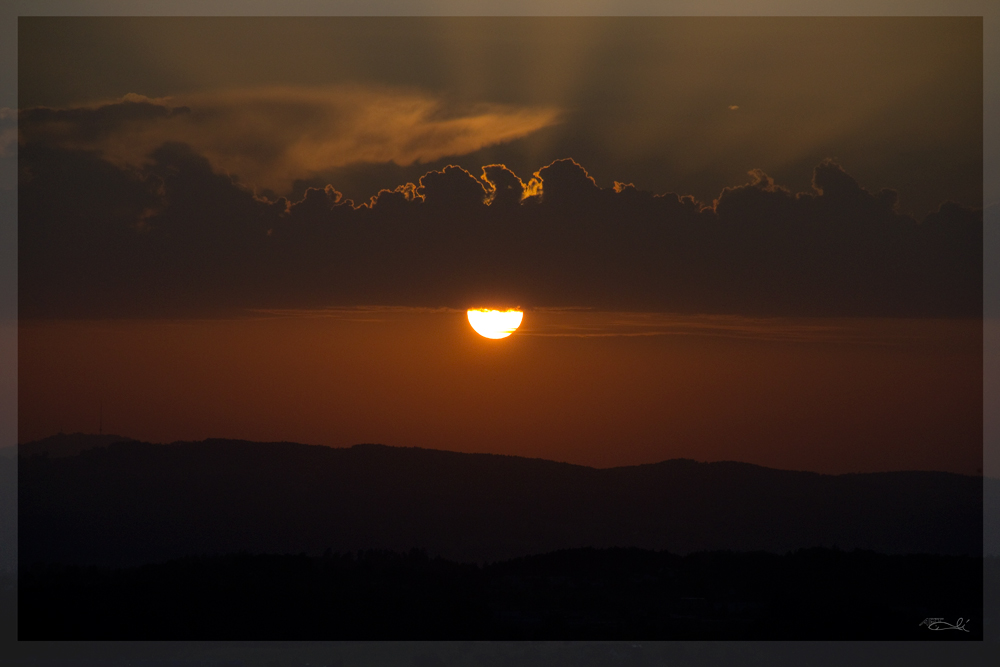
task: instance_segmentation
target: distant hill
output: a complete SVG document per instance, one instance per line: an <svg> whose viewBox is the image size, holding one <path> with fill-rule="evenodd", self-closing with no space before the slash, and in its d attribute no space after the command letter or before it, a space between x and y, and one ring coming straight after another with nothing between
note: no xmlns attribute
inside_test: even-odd
<svg viewBox="0 0 1000 667"><path fill-rule="evenodd" d="M983 478L938 472L900 472L834 475L777 470L736 462L704 463L681 459L640 466L600 469L536 459L369 445L342 449L286 443L210 440L162 445L121 441L66 457L20 457L20 566L47 562L122 565L157 562L188 555L238 552L319 554L328 548L341 552L375 548L405 551L417 547L453 560L485 562L578 547L635 547L685 553L703 550L784 551L813 547L872 550L884 553L982 554Z"/></svg>
<svg viewBox="0 0 1000 667"><path fill-rule="evenodd" d="M104 447L119 442L133 440L122 436L107 434L85 434L81 433L67 434L60 433L40 440L20 445L16 448L17 456L26 457L42 455L56 458L76 455L89 449Z"/></svg>

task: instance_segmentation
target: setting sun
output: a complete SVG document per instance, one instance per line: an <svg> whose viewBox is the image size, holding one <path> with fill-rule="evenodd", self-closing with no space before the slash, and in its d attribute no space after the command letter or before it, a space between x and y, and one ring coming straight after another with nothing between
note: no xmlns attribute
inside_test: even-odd
<svg viewBox="0 0 1000 667"><path fill-rule="evenodd" d="M377 15L302 15L314 0L243 3L209 16L174 16L165 0L123 13L102 0L76 0L77 12L26 12L1 24L8 84L0 104L0 240L0 308L0 543L0 643L45 658L51 642L227 641L212 657L256 658L246 640L281 641L288 661L351 664L661 663L675 658L672 641L735 640L768 665L759 641L892 642L907 649L913 639L985 641L1000 633L1000 613L984 619L985 584L1000 588L1000 531L982 529L1000 510L1000 426L1000 330L984 269L1000 250L1000 148L983 141L997 39L1000 11L933 0L899 13L896 0L871 0L862 11L815 13L810 2L761 0L700 2L689 17L631 0L583 15L549 0L540 12L427 12L445 3L391 3Z"/></svg>
<svg viewBox="0 0 1000 667"><path fill-rule="evenodd" d="M473 329L481 336L492 339L501 339L509 336L520 326L523 316L522 311L512 310L503 311L484 309L469 309L467 313L469 322Z"/></svg>

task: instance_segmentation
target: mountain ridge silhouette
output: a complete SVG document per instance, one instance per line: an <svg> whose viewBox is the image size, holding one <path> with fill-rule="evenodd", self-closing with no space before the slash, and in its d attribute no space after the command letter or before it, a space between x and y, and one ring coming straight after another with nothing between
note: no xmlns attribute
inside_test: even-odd
<svg viewBox="0 0 1000 667"><path fill-rule="evenodd" d="M234 552L287 553L421 548L454 560L485 562L578 547L635 547L684 553L717 549L778 552L822 546L896 553L982 554L983 479L953 473L912 471L834 475L773 469L740 462L703 463L687 459L603 469L541 459L368 444L347 448L217 439L164 445L125 440L87 449L73 456L49 457L40 452L20 457L20 558L22 567L47 562L125 566L191 555Z"/></svg>

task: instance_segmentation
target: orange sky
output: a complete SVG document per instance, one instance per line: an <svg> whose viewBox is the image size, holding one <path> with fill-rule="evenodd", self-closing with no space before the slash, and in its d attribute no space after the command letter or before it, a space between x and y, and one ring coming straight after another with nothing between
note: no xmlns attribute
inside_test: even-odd
<svg viewBox="0 0 1000 667"><path fill-rule="evenodd" d="M106 431L153 441L227 437L347 446L367 442L525 455L607 467L685 457L831 472L928 468L974 473L982 466L982 329L980 320L777 320L530 310L521 331L498 344L475 336L461 311L403 309L274 314L240 319L94 321L83 318L230 315L244 307L372 303L457 306L467 295L512 295L527 305L570 304L694 312L973 316L979 311L978 212L951 206L924 220L947 199L976 209L983 203L983 22L979 17L911 18L127 18L24 17L18 22L19 302L19 324L19 441L63 431L95 431L102 403ZM477 177L483 165L502 164L525 179L549 169L542 193L528 206L486 207ZM344 204L408 183L426 190L423 203L398 195L359 213ZM511 251L462 262L500 238ZM669 197L657 200L613 185L620 182Z"/></svg>
<svg viewBox="0 0 1000 667"><path fill-rule="evenodd" d="M982 466L982 331L980 321L749 319L743 318L600 313L589 311L528 311L521 329L507 340L489 341L473 333L463 312L450 310L376 309L264 315L246 319L182 321L22 321L19 333L19 439L23 442L64 431L96 432L102 400L105 431L152 441L225 437L347 446L362 442L538 457L602 467L653 462L680 456L700 460L738 460L779 468L829 472L929 469L975 474Z"/></svg>

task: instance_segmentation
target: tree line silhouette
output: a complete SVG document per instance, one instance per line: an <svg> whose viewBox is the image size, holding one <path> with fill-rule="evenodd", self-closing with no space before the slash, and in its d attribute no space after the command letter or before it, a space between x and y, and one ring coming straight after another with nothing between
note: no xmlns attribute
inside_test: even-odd
<svg viewBox="0 0 1000 667"><path fill-rule="evenodd" d="M418 548L407 553L373 550L317 556L247 554L192 557L124 569L69 566L34 567L22 573L20 584L20 639L25 640L80 639L136 640L345 639L733 639L970 640L983 639L983 560L975 556L886 555L861 550L809 549L781 554L758 552L700 552L685 556L648 550L583 548L479 565L434 558ZM968 631L932 632L919 623L929 617L966 620Z"/></svg>

